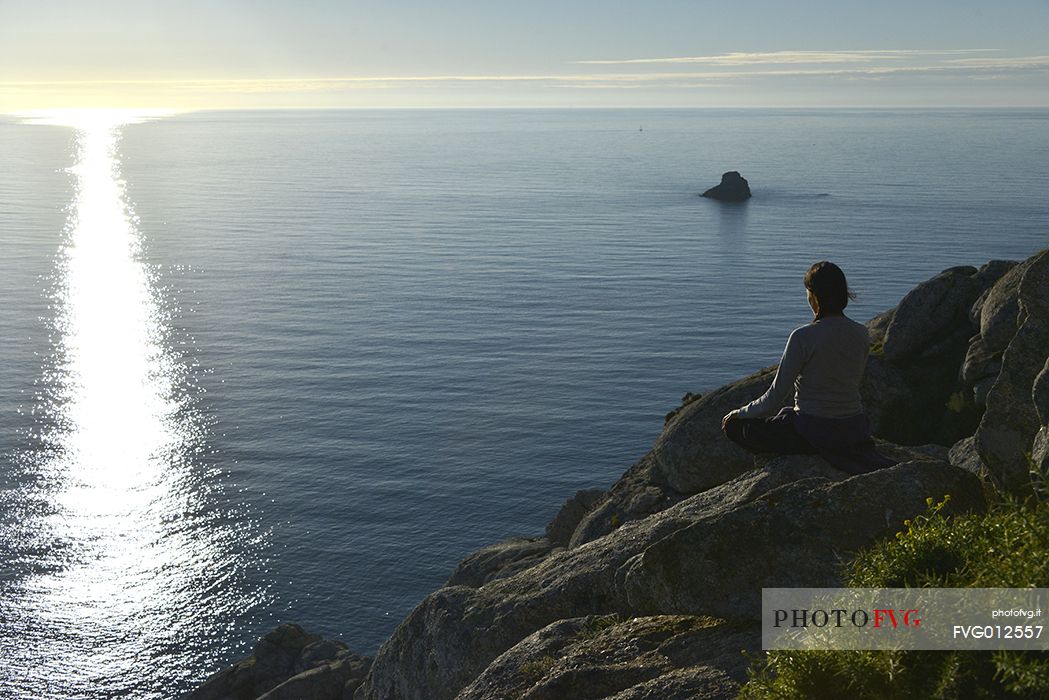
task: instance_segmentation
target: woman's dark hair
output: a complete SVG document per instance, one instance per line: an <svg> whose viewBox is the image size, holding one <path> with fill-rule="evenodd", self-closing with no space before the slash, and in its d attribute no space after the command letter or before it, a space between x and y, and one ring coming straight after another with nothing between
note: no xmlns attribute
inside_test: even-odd
<svg viewBox="0 0 1049 700"><path fill-rule="evenodd" d="M804 286L815 295L819 308L819 316L840 313L845 309L850 299L855 299L857 295L849 289L844 273L838 266L828 261L821 261L811 265L804 278Z"/></svg>

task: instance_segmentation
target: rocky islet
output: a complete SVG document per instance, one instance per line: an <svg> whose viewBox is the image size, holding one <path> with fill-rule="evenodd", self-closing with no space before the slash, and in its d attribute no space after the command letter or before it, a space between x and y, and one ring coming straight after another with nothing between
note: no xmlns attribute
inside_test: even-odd
<svg viewBox="0 0 1049 700"><path fill-rule="evenodd" d="M743 202L752 196L748 181L737 171L729 171L722 174L721 182L717 185L704 191L701 196L728 202Z"/></svg>

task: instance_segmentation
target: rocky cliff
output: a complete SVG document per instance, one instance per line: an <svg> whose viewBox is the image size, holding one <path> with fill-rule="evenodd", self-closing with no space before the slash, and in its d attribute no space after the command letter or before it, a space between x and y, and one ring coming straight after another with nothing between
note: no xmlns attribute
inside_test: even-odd
<svg viewBox="0 0 1049 700"><path fill-rule="evenodd" d="M759 611L762 586L831 586L841 583L841 562L926 509L926 498L951 494L950 507L959 512L983 509L985 489L996 488L1022 494L1030 489L1032 471L1049 467L1049 249L1021 262L993 261L981 267L953 267L919 285L890 310L869 321L872 349L862 391L881 448L900 462L895 467L850 478L812 455L754 459L723 437L720 417L764 392L776 369L770 367L702 396L691 395L670 415L654 447L607 490L580 491L568 500L541 536L492 544L466 558L443 586L417 605L372 660L286 625L267 635L249 658L211 678L186 698L449 699L540 698L733 698L745 673L748 655L760 655Z"/></svg>

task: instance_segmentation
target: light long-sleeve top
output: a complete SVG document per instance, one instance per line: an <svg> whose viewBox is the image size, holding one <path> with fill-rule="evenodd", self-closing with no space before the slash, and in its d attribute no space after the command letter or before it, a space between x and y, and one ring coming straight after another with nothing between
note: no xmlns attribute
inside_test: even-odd
<svg viewBox="0 0 1049 700"><path fill-rule="evenodd" d="M836 418L853 416L864 412L859 390L869 351L870 338L866 327L844 316L832 316L816 320L793 331L789 337L773 383L765 394L740 409L737 415L744 418L760 417L779 410L786 402L793 389L795 395L794 410L808 415Z"/></svg>

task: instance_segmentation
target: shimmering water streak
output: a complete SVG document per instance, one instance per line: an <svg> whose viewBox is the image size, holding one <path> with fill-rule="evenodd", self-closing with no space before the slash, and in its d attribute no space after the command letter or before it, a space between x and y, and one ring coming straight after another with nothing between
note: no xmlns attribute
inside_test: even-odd
<svg viewBox="0 0 1049 700"><path fill-rule="evenodd" d="M71 171L77 184L66 239L58 260L55 362L46 379L54 399L47 408L50 428L41 430L42 449L30 456L42 493L27 494L27 501L39 500L40 508L26 507L21 527L13 528L34 563L0 603L0 626L8 627L5 643L10 684L31 696L61 697L164 696L156 675L169 677L169 690L204 661L200 655L230 616L252 604L249 596L235 584L244 566L237 550L236 520L217 508L197 458L203 451L202 425L185 390L185 367L165 345L165 311L139 255L140 237L117 168L121 118L93 115L76 123L77 161Z"/></svg>

